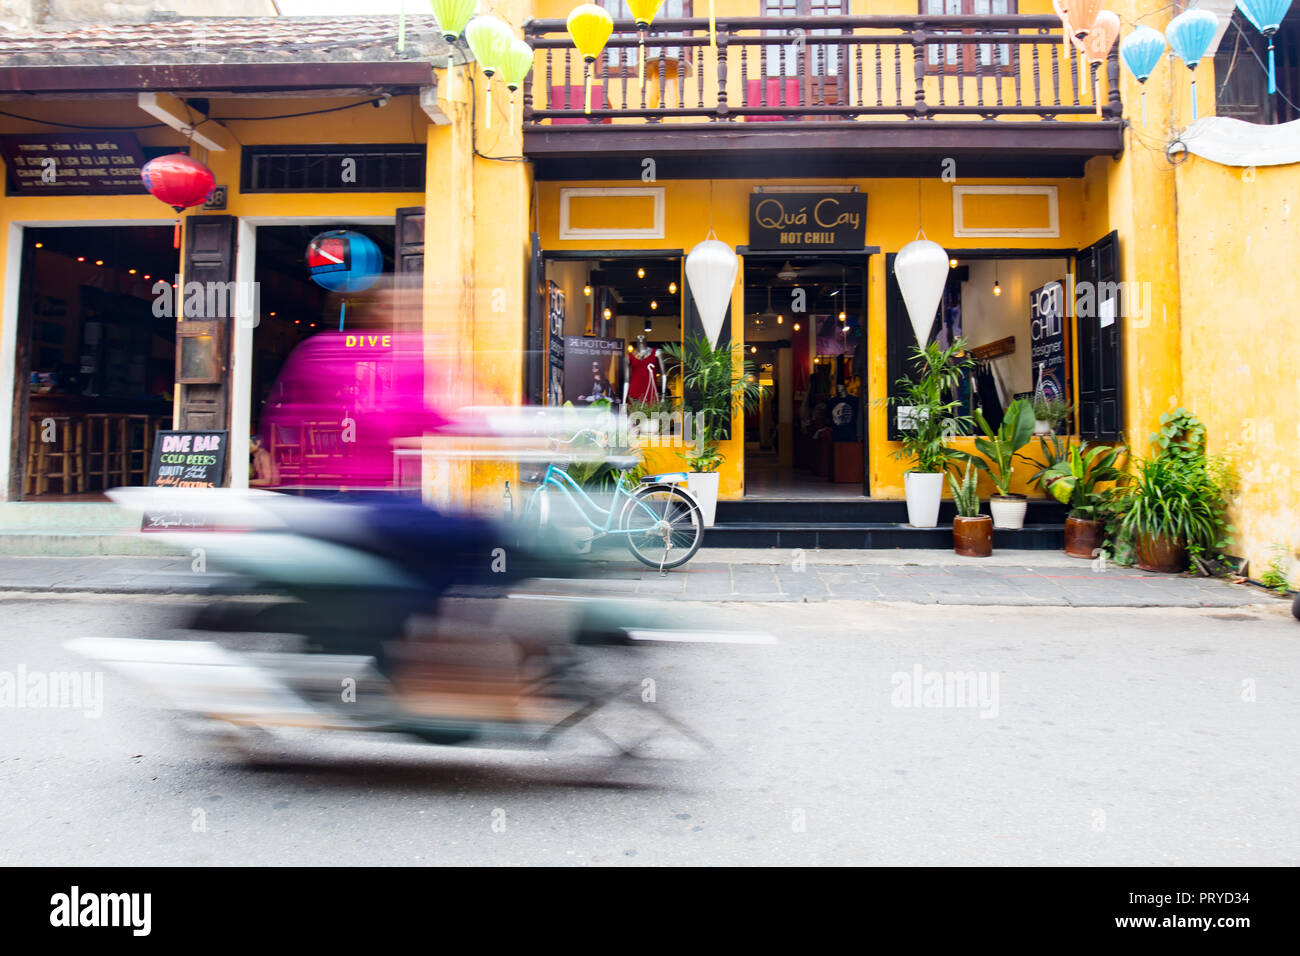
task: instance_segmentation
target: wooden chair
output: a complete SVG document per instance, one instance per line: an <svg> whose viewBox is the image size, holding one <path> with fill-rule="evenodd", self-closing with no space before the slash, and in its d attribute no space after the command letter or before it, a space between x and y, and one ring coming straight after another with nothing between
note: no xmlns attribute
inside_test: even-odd
<svg viewBox="0 0 1300 956"><path fill-rule="evenodd" d="M59 494L66 495L86 492L85 443L85 421L82 417L33 414L29 420L28 477L31 494L38 496L49 494L51 479L59 481ZM52 423L52 441L44 440L49 432L46 423Z"/></svg>

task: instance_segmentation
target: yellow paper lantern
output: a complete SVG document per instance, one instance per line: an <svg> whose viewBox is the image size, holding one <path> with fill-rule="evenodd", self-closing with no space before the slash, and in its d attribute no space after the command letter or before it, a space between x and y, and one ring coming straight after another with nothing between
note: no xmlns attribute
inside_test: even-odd
<svg viewBox="0 0 1300 956"><path fill-rule="evenodd" d="M645 31L649 28L662 5L665 0L627 0L627 4L638 29L639 37L638 68L638 83L644 82L644 45Z"/></svg>
<svg viewBox="0 0 1300 956"><path fill-rule="evenodd" d="M501 65L501 70L506 87L512 95L510 103L510 120L513 127L514 113L514 103L513 94L523 83L534 64L534 56L532 48L522 39L515 38L506 52Z"/></svg>
<svg viewBox="0 0 1300 956"><path fill-rule="evenodd" d="M505 57L515 39L513 32L508 24L496 16L485 15L473 18L466 26L464 31L466 40L488 81L485 91L486 119L484 128L491 128L491 79L500 68Z"/></svg>
<svg viewBox="0 0 1300 956"><path fill-rule="evenodd" d="M613 30L613 20L607 11L595 4L585 3L573 9L566 20L566 27L576 47L584 57L585 114L591 113L591 67L602 51Z"/></svg>

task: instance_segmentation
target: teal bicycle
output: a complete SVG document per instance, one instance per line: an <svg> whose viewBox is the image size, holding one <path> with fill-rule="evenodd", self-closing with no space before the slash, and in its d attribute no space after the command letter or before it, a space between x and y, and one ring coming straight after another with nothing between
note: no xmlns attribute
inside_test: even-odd
<svg viewBox="0 0 1300 956"><path fill-rule="evenodd" d="M638 455L608 456L603 459L617 472L612 501L607 509L593 500L565 469L566 459L549 463L521 519L529 536L540 543L550 525L551 509L550 496L554 493L567 498L592 534L591 540L609 535L623 535L633 556L644 565L664 572L679 567L691 558L700 548L704 532L704 520L698 504L685 487L686 473L668 473L645 477L638 483L628 478L628 473L641 462ZM582 431L567 440L556 440L556 445L571 446L585 435L596 435L590 431Z"/></svg>

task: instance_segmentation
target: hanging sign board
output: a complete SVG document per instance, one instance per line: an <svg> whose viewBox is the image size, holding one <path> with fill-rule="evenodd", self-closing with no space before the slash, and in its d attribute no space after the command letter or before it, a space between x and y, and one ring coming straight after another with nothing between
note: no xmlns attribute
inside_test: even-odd
<svg viewBox="0 0 1300 956"><path fill-rule="evenodd" d="M7 169L8 195L104 195L146 193L141 176L141 168L146 160L135 135L129 132L88 131L84 133L60 134L19 134L0 136L0 147Z"/></svg>
<svg viewBox="0 0 1300 956"><path fill-rule="evenodd" d="M1032 372L1034 381L1047 398L1069 401L1071 392L1069 376L1070 370L1064 301L1064 284L1058 280L1030 292L1031 323L1030 329Z"/></svg>
<svg viewBox="0 0 1300 956"><path fill-rule="evenodd" d="M755 193L750 195L749 230L749 248L753 250L806 251L829 250L862 250L866 244L866 193Z"/></svg>
<svg viewBox="0 0 1300 956"><path fill-rule="evenodd" d="M603 399L615 404L622 402L622 376L626 343L622 338L612 338L581 336L566 336L564 342L564 363L563 392L565 401L583 408Z"/></svg>

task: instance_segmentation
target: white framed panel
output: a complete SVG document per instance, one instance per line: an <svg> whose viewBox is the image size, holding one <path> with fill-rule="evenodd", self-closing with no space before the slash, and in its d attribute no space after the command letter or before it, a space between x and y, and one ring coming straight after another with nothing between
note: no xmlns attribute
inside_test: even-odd
<svg viewBox="0 0 1300 956"><path fill-rule="evenodd" d="M953 237L1002 237L1006 238L1027 237L1056 238L1060 237L1058 187L1053 185L1036 186L1000 185L978 185L960 186L954 185L953 190ZM999 227L987 228L967 227L964 223L964 198L968 195L1044 195L1048 202L1049 223L1046 227L1032 228Z"/></svg>
<svg viewBox="0 0 1300 956"><path fill-rule="evenodd" d="M559 240L611 239L616 240L645 239L663 239L665 235L665 199L664 186L654 187L566 187L560 189L559 216ZM653 225L647 228L630 228L615 226L607 228L583 228L570 226L570 200L576 197L580 198L595 197L651 198L653 202Z"/></svg>

